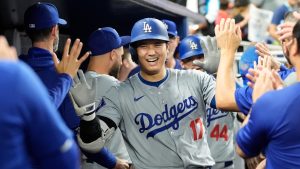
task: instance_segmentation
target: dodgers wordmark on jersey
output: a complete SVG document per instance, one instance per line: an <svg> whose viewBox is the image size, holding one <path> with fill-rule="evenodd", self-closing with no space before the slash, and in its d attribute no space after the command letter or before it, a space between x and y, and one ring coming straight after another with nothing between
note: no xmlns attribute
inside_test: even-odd
<svg viewBox="0 0 300 169"><path fill-rule="evenodd" d="M192 70L175 70L167 69L167 76L164 82L157 87L146 84L139 74L133 76L119 86L111 89L105 98L106 105L101 109L101 115L110 118L117 124L122 123L123 128L122 130L124 138L127 142L128 146L128 151L132 161L136 168L191 168L199 166L211 166L215 163L210 154L206 137L206 133L204 123L205 113L205 104L209 105L215 94L215 82L213 78L207 74Z"/></svg>

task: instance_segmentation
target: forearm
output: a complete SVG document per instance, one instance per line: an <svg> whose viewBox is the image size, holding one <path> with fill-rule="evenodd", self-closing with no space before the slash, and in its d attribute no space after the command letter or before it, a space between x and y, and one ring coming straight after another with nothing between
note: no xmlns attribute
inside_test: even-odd
<svg viewBox="0 0 300 169"><path fill-rule="evenodd" d="M65 74L59 74L55 83L53 86L48 88L48 90L50 97L51 101L53 102L56 108L58 108L61 104L65 98L69 91L72 85L72 79L69 75Z"/></svg>
<svg viewBox="0 0 300 169"><path fill-rule="evenodd" d="M235 101L235 95L234 97L235 87L235 79L233 69L234 59L235 55L235 51L231 50L221 50L221 58L218 70L217 76L216 97L216 104L218 109L230 111L238 111L238 108Z"/></svg>
<svg viewBox="0 0 300 169"><path fill-rule="evenodd" d="M271 24L269 28L269 33L275 40L279 41L279 35L276 34L276 25Z"/></svg>

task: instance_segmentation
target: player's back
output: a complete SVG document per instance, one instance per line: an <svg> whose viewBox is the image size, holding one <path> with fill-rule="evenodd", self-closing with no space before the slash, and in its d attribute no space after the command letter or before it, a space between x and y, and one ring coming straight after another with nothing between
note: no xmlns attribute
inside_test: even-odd
<svg viewBox="0 0 300 169"><path fill-rule="evenodd" d="M266 140L268 141L265 153L267 158L267 168L285 168L287 169L300 168L300 133L299 126L300 112L299 108L300 102L300 82L278 91L268 93L261 98L261 105L265 105L261 109L260 113L266 114L264 126L266 130Z"/></svg>

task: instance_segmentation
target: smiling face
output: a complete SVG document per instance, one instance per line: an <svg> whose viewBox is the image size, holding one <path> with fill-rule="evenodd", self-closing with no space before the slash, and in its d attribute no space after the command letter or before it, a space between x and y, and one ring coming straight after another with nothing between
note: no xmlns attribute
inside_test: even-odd
<svg viewBox="0 0 300 169"><path fill-rule="evenodd" d="M163 75L165 71L165 63L167 55L168 47L167 43L165 41L159 40L144 40L140 42L138 42L136 50L138 55L139 61L141 67L141 71L142 75L150 76L155 75Z"/></svg>

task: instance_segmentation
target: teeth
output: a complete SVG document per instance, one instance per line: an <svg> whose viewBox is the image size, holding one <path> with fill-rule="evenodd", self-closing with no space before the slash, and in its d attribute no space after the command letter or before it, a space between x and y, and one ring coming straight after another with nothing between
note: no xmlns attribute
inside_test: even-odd
<svg viewBox="0 0 300 169"><path fill-rule="evenodd" d="M158 60L158 58L150 58L145 60L149 61L147 62L154 62Z"/></svg>

